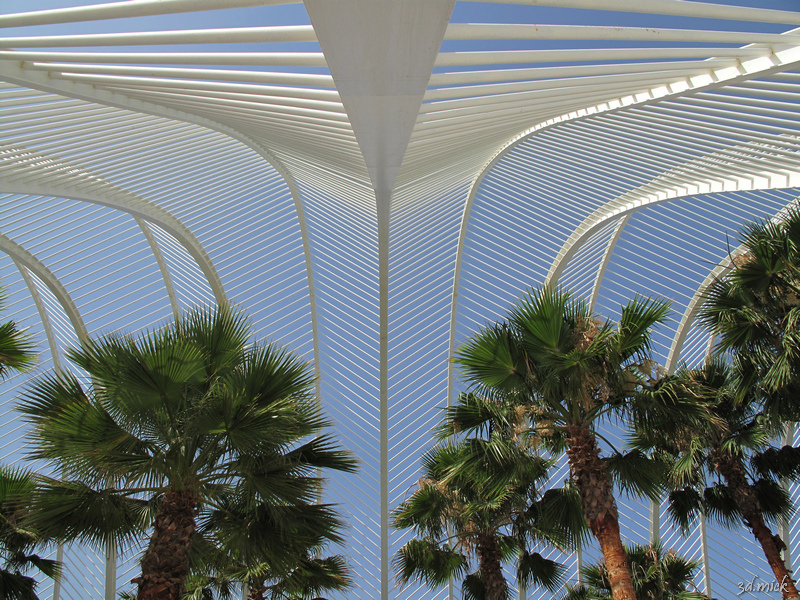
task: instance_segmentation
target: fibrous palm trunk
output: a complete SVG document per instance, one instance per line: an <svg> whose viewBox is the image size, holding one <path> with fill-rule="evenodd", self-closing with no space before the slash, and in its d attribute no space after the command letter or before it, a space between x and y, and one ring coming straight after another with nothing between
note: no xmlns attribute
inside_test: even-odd
<svg viewBox="0 0 800 600"><path fill-rule="evenodd" d="M575 425L568 428L569 435L567 452L573 480L578 488L585 517L590 528L600 545L608 575L614 600L637 600L626 552L621 540L617 509L608 473L605 464L599 456L600 452L595 435L586 425Z"/></svg>
<svg viewBox="0 0 800 600"><path fill-rule="evenodd" d="M253 578L251 578L249 582L249 592L246 600L264 600L267 589L264 580L260 581Z"/></svg>
<svg viewBox="0 0 800 600"><path fill-rule="evenodd" d="M478 536L477 551L479 559L479 566L486 593L486 600L507 600L507 587L505 579L502 573L501 558L500 550L497 543L497 539L490 533L483 533Z"/></svg>
<svg viewBox="0 0 800 600"><path fill-rule="evenodd" d="M185 580L189 571L189 548L196 529L195 516L197 512L197 495L186 489L178 491L171 490L164 496L155 519L154 529L146 552L142 560L142 575L132 581L139 584L137 600L179 600L185 592Z"/></svg>
<svg viewBox="0 0 800 600"><path fill-rule="evenodd" d="M744 469L740 462L734 458L727 455L719 454L715 457L715 469L722 475L745 522L761 546L765 556L780 586L782 598L800 598L795 582L780 555L782 543L778 536L774 536L764 521L761 507L753 488L747 481Z"/></svg>

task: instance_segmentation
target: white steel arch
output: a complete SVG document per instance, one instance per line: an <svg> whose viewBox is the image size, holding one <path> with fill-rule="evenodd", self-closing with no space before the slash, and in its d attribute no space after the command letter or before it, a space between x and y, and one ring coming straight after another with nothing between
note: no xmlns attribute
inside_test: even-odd
<svg viewBox="0 0 800 600"><path fill-rule="evenodd" d="M226 297L219 277L209 258L191 231L176 218L165 210L123 190L117 189L88 172L26 149L6 148L0 149L3 162L0 166L0 188L4 193L35 195L68 198L96 203L130 213L138 219L144 219L157 224L174 235L194 258L206 276L218 303L226 303ZM27 164L37 169L34 180L19 180L19 174Z"/></svg>

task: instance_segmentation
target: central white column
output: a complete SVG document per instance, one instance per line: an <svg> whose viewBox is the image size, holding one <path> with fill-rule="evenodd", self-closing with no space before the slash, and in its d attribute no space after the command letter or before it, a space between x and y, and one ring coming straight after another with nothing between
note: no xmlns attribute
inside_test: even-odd
<svg viewBox="0 0 800 600"><path fill-rule="evenodd" d="M389 247L391 200L394 186L454 4L454 0L306 0L305 4L341 99L351 123L369 174L375 195L377 219L379 282L380 456L380 531L381 599L388 600L390 587L389 506L390 475L388 449L389 431L389 369L388 358L389 338Z"/></svg>

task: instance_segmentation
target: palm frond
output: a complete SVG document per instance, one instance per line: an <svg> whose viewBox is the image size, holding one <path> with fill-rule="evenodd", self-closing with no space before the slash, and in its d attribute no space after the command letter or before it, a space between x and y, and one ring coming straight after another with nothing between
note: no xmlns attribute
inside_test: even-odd
<svg viewBox="0 0 800 600"><path fill-rule="evenodd" d="M613 338L613 346L619 357L620 363L632 358L647 358L650 350L651 330L654 325L665 322L668 318L671 312L669 300L647 298L636 295L627 305L623 306L617 330Z"/></svg>
<svg viewBox="0 0 800 600"><path fill-rule="evenodd" d="M792 480L796 480L800 475L800 448L789 446L784 446L780 449L774 448L769 448L761 452L755 453L751 458L751 465L758 477L765 478L784 478Z"/></svg>
<svg viewBox="0 0 800 600"><path fill-rule="evenodd" d="M353 585L351 572L343 556L336 555L328 557L315 559L309 558L301 560L288 576L279 578L277 582L269 587L272 598L309 598L327 591L338 591L347 589Z"/></svg>
<svg viewBox="0 0 800 600"><path fill-rule="evenodd" d="M604 459L609 473L617 486L632 497L642 494L655 501L659 501L664 487L664 481L670 465L660 459L658 455L650 457L638 450L632 450L624 454L616 453Z"/></svg>
<svg viewBox="0 0 800 600"><path fill-rule="evenodd" d="M48 537L68 541L78 539L82 539L99 548L103 548L110 536L120 542L128 542L145 531L148 523L141 520L146 511L146 501L131 498L115 489L93 489L83 484L75 482L62 482L47 478L38 487L33 498L30 520L31 525Z"/></svg>
<svg viewBox="0 0 800 600"><path fill-rule="evenodd" d="M538 535L564 550L582 546L588 541L589 531L583 512L579 493L575 485L570 483L558 488L552 488L543 493L540 498L533 503L529 509L532 513L532 520Z"/></svg>
<svg viewBox="0 0 800 600"><path fill-rule="evenodd" d="M722 484L718 484L705 489L703 495L703 501L707 516L721 524L727 528L733 529L741 525L741 518L735 501L728 487Z"/></svg>
<svg viewBox="0 0 800 600"><path fill-rule="evenodd" d="M563 585L566 572L566 567L559 562L544 558L540 553L529 553L526 549L520 556L518 565L517 576L519 581L529 588L535 585L544 587L553 593L559 586Z"/></svg>
<svg viewBox="0 0 800 600"><path fill-rule="evenodd" d="M526 373L518 371L519 357L510 331L507 326L498 325L485 328L462 344L457 351L454 361L460 368L465 379L480 393L501 390L505 392L511 392L525 387Z"/></svg>
<svg viewBox="0 0 800 600"><path fill-rule="evenodd" d="M777 523L778 519L782 517L787 519L791 518L795 511L794 504L788 491L782 487L779 483L769 479L758 479L753 484L753 490L758 500L763 515L766 521L773 524Z"/></svg>
<svg viewBox="0 0 800 600"><path fill-rule="evenodd" d="M686 488L670 491L668 498L668 514L672 522L679 527L684 534L688 534L691 531L690 526L701 513L703 509L703 498L699 492L693 488Z"/></svg>
<svg viewBox="0 0 800 600"><path fill-rule="evenodd" d="M33 338L27 333L20 330L14 322L0 323L0 381L6 378L11 371L25 371L34 366L36 360Z"/></svg>
<svg viewBox="0 0 800 600"><path fill-rule="evenodd" d="M409 540L395 556L392 561L393 568L396 572L398 581L404 584L413 581L420 581L433 588L445 585L452 578L461 578L467 567L466 558L460 553L448 547L442 547L431 538Z"/></svg>
<svg viewBox="0 0 800 600"><path fill-rule="evenodd" d="M19 573L0 570L0 596L6 600L39 600L35 592L37 584L36 580L32 577Z"/></svg>
<svg viewBox="0 0 800 600"><path fill-rule="evenodd" d="M463 600L486 600L486 592L484 583L480 571L477 571L466 576L462 583Z"/></svg>

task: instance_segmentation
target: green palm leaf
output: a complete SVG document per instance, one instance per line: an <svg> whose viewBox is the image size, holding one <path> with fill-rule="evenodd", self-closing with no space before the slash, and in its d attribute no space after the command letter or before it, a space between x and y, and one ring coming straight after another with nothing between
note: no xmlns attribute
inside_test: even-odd
<svg viewBox="0 0 800 600"><path fill-rule="evenodd" d="M445 585L452 578L460 578L464 573L467 567L467 562L464 555L446 547L442 547L432 538L412 539L400 549L393 559L392 565L400 582L404 584L413 581L420 581L433 588Z"/></svg>

